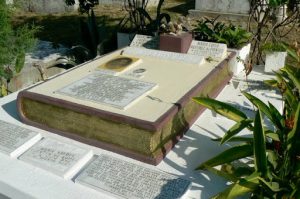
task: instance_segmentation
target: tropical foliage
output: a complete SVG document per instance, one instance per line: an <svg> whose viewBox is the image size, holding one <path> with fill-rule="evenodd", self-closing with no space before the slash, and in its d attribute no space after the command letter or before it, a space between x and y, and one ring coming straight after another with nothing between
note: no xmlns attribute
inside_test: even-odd
<svg viewBox="0 0 300 199"><path fill-rule="evenodd" d="M233 24L226 24L222 22L217 22L217 18L213 19L209 19L208 18L200 20L199 19L197 26L194 30L196 40L206 41L213 42L225 43L228 47L233 48L240 48L247 43L248 43L252 35L251 33L240 27L232 25Z"/></svg>
<svg viewBox="0 0 300 199"><path fill-rule="evenodd" d="M197 169L207 169L226 178L232 183L227 189L215 196L215 198L235 198L247 194L252 198L300 198L300 98L299 94L300 88L300 50L287 47L289 54L294 61L294 66L287 65L276 74L276 79L265 81L269 85L277 88L281 91L285 105L283 113L278 110L270 103L266 104L259 99L252 95L244 92L243 94L256 108L256 113L254 118L247 117L245 113L225 103L213 99L202 97L193 98L196 102L236 122L225 134L222 139L217 139L222 144L235 142L239 142L215 157L201 164ZM251 137L243 137L238 134L246 129L251 132ZM223 165L221 170L213 168L219 165ZM268 125L264 122L268 120Z"/></svg>
<svg viewBox="0 0 300 199"><path fill-rule="evenodd" d="M38 31L39 27L30 27L29 25L25 25L17 29L13 29L11 21L12 9L7 5L5 0L0 0L0 61L0 84L2 87L2 91L0 95L5 95L7 92L5 87L4 82L8 81L12 78L15 73L19 73L22 69L24 65L25 61L25 53L30 50L35 46L36 40L34 36L37 31Z"/></svg>

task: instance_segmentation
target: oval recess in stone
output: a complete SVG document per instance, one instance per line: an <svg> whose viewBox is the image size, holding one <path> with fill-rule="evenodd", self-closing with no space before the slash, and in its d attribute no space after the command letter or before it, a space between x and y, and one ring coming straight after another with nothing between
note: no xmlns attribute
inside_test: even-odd
<svg viewBox="0 0 300 199"><path fill-rule="evenodd" d="M133 73L138 74L140 74L146 72L146 69L142 68L138 68L140 69L135 69L133 72Z"/></svg>

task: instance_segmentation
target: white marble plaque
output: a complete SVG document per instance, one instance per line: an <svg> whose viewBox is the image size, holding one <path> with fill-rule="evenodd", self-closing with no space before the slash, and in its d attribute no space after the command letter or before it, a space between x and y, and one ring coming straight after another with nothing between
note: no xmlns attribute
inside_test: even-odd
<svg viewBox="0 0 300 199"><path fill-rule="evenodd" d="M12 124L5 122L0 120L0 151L10 156L11 157L16 157L23 153L25 151L40 139L41 139L41 135L28 129Z"/></svg>
<svg viewBox="0 0 300 199"><path fill-rule="evenodd" d="M50 172L66 179L70 179L73 176L92 158L93 154L91 150L84 149L76 146L60 142L56 140L48 138L45 138L39 142L18 158L21 160Z"/></svg>
<svg viewBox="0 0 300 199"><path fill-rule="evenodd" d="M154 88L156 84L148 82L132 79L126 78L94 72L86 77L71 84L63 88L58 90L57 93L67 95L76 98L81 99L112 106L120 109L124 109L134 101L148 92Z"/></svg>
<svg viewBox="0 0 300 199"><path fill-rule="evenodd" d="M145 35L142 35L136 34L130 45L132 47L138 47L150 49L158 49L159 44L158 39L158 37L154 37Z"/></svg>
<svg viewBox="0 0 300 199"><path fill-rule="evenodd" d="M227 45L225 44L209 42L199 41L193 40L187 54L198 55L205 57L205 58L210 57L219 59L220 58L225 58L227 53Z"/></svg>
<svg viewBox="0 0 300 199"><path fill-rule="evenodd" d="M147 168L115 158L105 155L100 155L75 179L75 182L94 189L111 194L119 198L138 199L152 199L156 198L173 199L182 198L189 188L191 184L191 182L172 175L157 171Z"/></svg>
<svg viewBox="0 0 300 199"><path fill-rule="evenodd" d="M168 60L190 64L196 64L200 65L204 63L204 56L195 55L191 54L187 54L171 52L158 50L148 49L141 48L135 47L129 47L125 49L123 54L139 56L146 56L156 58L163 60Z"/></svg>

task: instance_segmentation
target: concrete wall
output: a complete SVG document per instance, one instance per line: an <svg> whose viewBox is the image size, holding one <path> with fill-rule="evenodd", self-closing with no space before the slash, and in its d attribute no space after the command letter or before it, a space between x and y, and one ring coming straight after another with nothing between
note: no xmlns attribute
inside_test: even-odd
<svg viewBox="0 0 300 199"><path fill-rule="evenodd" d="M195 9L200 11L201 12L213 12L222 13L243 14L248 14L250 10L250 5L249 0L195 0Z"/></svg>

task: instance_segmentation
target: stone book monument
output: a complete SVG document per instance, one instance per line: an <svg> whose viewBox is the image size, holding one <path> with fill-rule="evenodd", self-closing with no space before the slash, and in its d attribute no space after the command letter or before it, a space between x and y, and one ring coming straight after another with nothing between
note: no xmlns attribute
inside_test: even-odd
<svg viewBox="0 0 300 199"><path fill-rule="evenodd" d="M228 66L228 60L232 54L225 54L224 58L209 62L205 61L204 56L198 53L192 54L182 54L137 47L132 46L115 52L82 65L71 69L65 73L36 86L20 92L17 101L21 119L26 123L49 131L121 154L151 164L158 164L204 109L193 101L192 97L201 95L215 97L229 81L232 75Z"/></svg>

